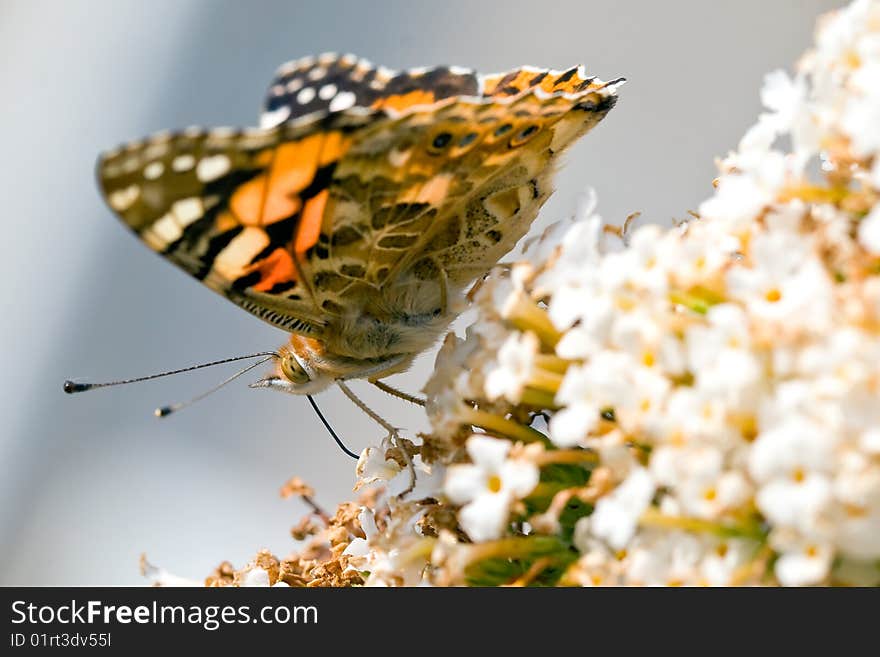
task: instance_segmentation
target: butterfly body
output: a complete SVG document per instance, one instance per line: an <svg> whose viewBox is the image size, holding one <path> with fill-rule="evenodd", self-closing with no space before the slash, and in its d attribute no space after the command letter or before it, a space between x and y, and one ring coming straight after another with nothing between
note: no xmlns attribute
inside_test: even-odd
<svg viewBox="0 0 880 657"><path fill-rule="evenodd" d="M270 88L260 130L190 130L177 134L162 134L105 155L99 163L99 180L110 207L151 247L214 290L264 320L291 333L290 342L281 349L278 370L264 386L299 393L314 393L339 379L383 377L407 368L415 356L431 346L460 311L463 292L507 253L526 232L552 190L552 178L560 153L598 122L615 103L614 85L585 77L580 69L558 72L523 69L496 76L479 76L463 69L441 68L396 74L349 57L325 56L284 65Z"/></svg>

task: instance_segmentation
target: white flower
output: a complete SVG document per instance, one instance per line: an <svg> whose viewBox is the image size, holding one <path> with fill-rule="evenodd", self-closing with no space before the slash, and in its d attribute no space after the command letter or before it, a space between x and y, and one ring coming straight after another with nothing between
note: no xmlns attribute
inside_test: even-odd
<svg viewBox="0 0 880 657"><path fill-rule="evenodd" d="M749 407L755 395L761 391L758 386L762 373L761 364L751 350L751 331L746 313L736 304L720 304L711 308L706 315L707 325L694 324L687 332L688 367L695 377L696 386L702 391L726 403L740 408Z"/></svg>
<svg viewBox="0 0 880 657"><path fill-rule="evenodd" d="M629 394L621 398L614 408L615 417L623 430L642 435L644 439L653 438L663 424L669 392L672 386L668 378L654 369L646 367L636 367L631 373Z"/></svg>
<svg viewBox="0 0 880 657"><path fill-rule="evenodd" d="M451 502L464 505L459 513L460 525L473 541L483 541L497 538L502 534L507 523L511 504L529 494L538 483L539 471L535 465L527 461L507 458L511 446L511 442L474 434L468 439L466 448L473 464L461 464L450 466L447 473L444 491Z"/></svg>
<svg viewBox="0 0 880 657"><path fill-rule="evenodd" d="M751 313L763 320L791 325L792 329L799 326L812 331L824 330L830 319L831 285L823 265L812 257L806 240L800 235L788 232L776 231L755 237L751 247L752 266L738 266L731 269L726 278L729 295L746 305Z"/></svg>
<svg viewBox="0 0 880 657"><path fill-rule="evenodd" d="M870 184L876 189L880 189L880 158L875 158L874 163L870 172Z"/></svg>
<svg viewBox="0 0 880 657"><path fill-rule="evenodd" d="M661 427L658 431L661 440L675 443L687 438L694 441L704 441L722 445L736 444L740 434L737 428L730 423L728 406L725 402L700 389L689 387L678 387L668 397L666 413Z"/></svg>
<svg viewBox="0 0 880 657"><path fill-rule="evenodd" d="M864 156L869 156L880 151L880 131L875 127L880 124L880 102L867 102L859 98L851 98L841 119L841 127L848 135L857 154Z"/></svg>
<svg viewBox="0 0 880 657"><path fill-rule="evenodd" d="M370 563L376 558L371 551L370 544L379 533L375 521L375 517L372 510L364 506L361 510L358 516L359 523L364 533L364 538L354 537L342 553L349 556L349 569L370 570Z"/></svg>
<svg viewBox="0 0 880 657"><path fill-rule="evenodd" d="M708 546L699 567L701 575L710 586L730 586L742 583L735 580L737 574L742 568L754 555L756 547L752 542L740 540L729 540L721 542L713 542Z"/></svg>
<svg viewBox="0 0 880 657"><path fill-rule="evenodd" d="M793 414L773 428L759 434L749 456L749 472L760 487L756 497L757 507L773 525L793 527L808 535L814 535L821 531L821 525L832 499L831 482L826 472L835 466L835 436L813 422Z"/></svg>
<svg viewBox="0 0 880 657"><path fill-rule="evenodd" d="M693 221L687 224L687 232L683 238L674 233L668 233L660 239L658 246L658 260L664 263L669 277L673 279L676 285L684 289L703 284L714 276L729 263L741 247L739 238L722 228L718 222L708 221Z"/></svg>
<svg viewBox="0 0 880 657"><path fill-rule="evenodd" d="M140 563L141 574L152 582L153 585L163 587L199 587L204 586L204 582L181 577L168 572L168 571L151 563L147 560L145 555L142 555Z"/></svg>
<svg viewBox="0 0 880 657"><path fill-rule="evenodd" d="M269 587L270 585L269 572L260 567L253 567L245 572L240 581L240 587Z"/></svg>
<svg viewBox="0 0 880 657"><path fill-rule="evenodd" d="M799 75L792 79L784 71L778 70L766 75L761 93L762 102L771 112L761 116L759 122L769 126L777 135L787 132L791 132L795 156L800 166L818 150L821 134L816 120L807 101L808 91L805 76Z"/></svg>
<svg viewBox="0 0 880 657"><path fill-rule="evenodd" d="M786 72L781 70L777 70L765 75L764 82L761 92L761 98L763 105L771 111L780 131L789 129L795 117L801 110L801 106L806 101L807 89L804 78L800 76L794 79L790 78Z"/></svg>
<svg viewBox="0 0 880 657"><path fill-rule="evenodd" d="M645 468L634 468L625 481L609 494L598 501L594 511L590 518L590 529L594 535L603 539L614 549L623 549L634 534L640 517L650 503L655 489L654 480Z"/></svg>
<svg viewBox="0 0 880 657"><path fill-rule="evenodd" d="M668 287L668 277L666 269L674 263L663 258L663 254L660 250L663 234L661 227L655 224L643 226L634 231L629 240L628 248L626 252L630 256L629 271L629 280L634 288L647 291L655 295L661 295L665 293Z"/></svg>
<svg viewBox="0 0 880 657"><path fill-rule="evenodd" d="M389 481L396 477L402 470L401 465L393 459L386 458L386 450L381 447L368 447L363 450L357 463L356 472L358 479L356 489L380 481Z"/></svg>
<svg viewBox="0 0 880 657"><path fill-rule="evenodd" d="M639 309L616 317L612 325L610 339L613 344L629 354L634 361L648 368L656 367L672 375L682 374L685 369L685 360L681 343L649 310Z"/></svg>
<svg viewBox="0 0 880 657"><path fill-rule="evenodd" d="M497 364L487 375L485 381L485 390L487 398L492 402L502 396L512 403L519 403L523 389L527 384L532 376L535 366L535 358L539 351L540 344L536 335L532 332L512 333L501 347L497 357Z"/></svg>
<svg viewBox="0 0 880 657"><path fill-rule="evenodd" d="M603 410L614 408L618 404L628 405L632 394L632 388L629 381L634 364L627 355L619 352L603 351L588 363L582 366L572 366L568 368L556 396L557 403L564 407L553 416L550 423L550 438L557 446L568 447L580 444L586 436L598 423Z"/></svg>
<svg viewBox="0 0 880 657"><path fill-rule="evenodd" d="M698 537L682 532L663 532L647 530L636 536L627 550L627 583L638 585L678 585L699 583L699 569L706 550L705 544Z"/></svg>
<svg viewBox="0 0 880 657"><path fill-rule="evenodd" d="M725 453L717 447L697 444L679 446L666 445L655 448L650 463L650 470L658 484L667 486L678 503L678 514L706 518L715 518L724 513L735 509L748 502L753 491L745 476L737 470L725 470Z"/></svg>
<svg viewBox="0 0 880 657"><path fill-rule="evenodd" d="M800 586L820 584L828 575L832 564L833 550L831 546L825 543L809 541L787 532L782 531L771 534L770 541L774 548L781 553L775 564L774 572L780 583L784 586Z"/></svg>
<svg viewBox="0 0 880 657"><path fill-rule="evenodd" d="M706 219L718 221L734 230L746 228L764 208L774 202L788 175L788 166L783 155L776 151L748 151L729 157L726 163L729 167L735 167L736 171L719 176L715 195L699 206L699 214Z"/></svg>
<svg viewBox="0 0 880 657"><path fill-rule="evenodd" d="M594 213L596 202L596 194L592 192L586 197L581 199L575 216L578 220L568 226L561 242L561 249L554 244L553 251L559 251L553 266L540 274L534 284L536 295L541 296L548 292L553 292L570 283L579 284L585 273L589 271L600 258L600 241L603 219ZM546 253L550 245L539 250L529 249L529 255L536 259ZM558 231L553 231L549 236Z"/></svg>
<svg viewBox="0 0 880 657"><path fill-rule="evenodd" d="M858 239L861 245L872 254L880 255L880 205L873 207L871 212L860 221L858 228ZM880 158L877 159L878 163L880 163Z"/></svg>

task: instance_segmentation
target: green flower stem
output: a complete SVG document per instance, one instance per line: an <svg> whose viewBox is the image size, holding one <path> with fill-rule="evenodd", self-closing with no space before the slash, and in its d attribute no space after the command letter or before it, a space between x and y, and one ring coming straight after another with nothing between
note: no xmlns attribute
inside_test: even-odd
<svg viewBox="0 0 880 657"><path fill-rule="evenodd" d="M597 453L589 450L569 449L547 451L538 456L535 461L536 465L541 466L552 464L576 464L578 465L598 463L599 457Z"/></svg>
<svg viewBox="0 0 880 657"><path fill-rule="evenodd" d="M724 298L711 290L697 286L688 290L680 290L674 289L669 291L669 300L673 303L686 307L694 312L702 315L706 314L711 307L724 301Z"/></svg>
<svg viewBox="0 0 880 657"><path fill-rule="evenodd" d="M563 380L563 375L558 373L541 369L537 367L533 369L528 381L528 386L540 390L550 393L555 394L558 390Z"/></svg>
<svg viewBox="0 0 880 657"><path fill-rule="evenodd" d="M792 185L785 188L780 192L779 199L782 203L797 199L812 203L827 203L838 204L848 196L851 192L846 186L837 186L827 187L818 185L804 184L799 185Z"/></svg>
<svg viewBox="0 0 880 657"><path fill-rule="evenodd" d="M541 432L512 420L481 410L469 408L464 413L463 421L467 423L493 433L497 433L507 437L527 443L539 441L546 442L547 438Z"/></svg>
<svg viewBox="0 0 880 657"><path fill-rule="evenodd" d="M555 402L555 395L550 392L533 388L527 386L523 390L520 400L523 404L534 407L543 409L554 410L559 407Z"/></svg>
<svg viewBox="0 0 880 657"><path fill-rule="evenodd" d="M559 357L553 354L546 354L542 353L536 355L535 360L536 366L543 370L554 372L558 374L565 374L572 361Z"/></svg>
<svg viewBox="0 0 880 657"><path fill-rule="evenodd" d="M765 536L761 528L756 524L726 524L695 518L680 516L667 515L654 508L650 508L644 512L640 519L639 524L643 526L668 529L677 529L697 533L708 533L723 537L745 538L759 541L764 540Z"/></svg>
<svg viewBox="0 0 880 657"><path fill-rule="evenodd" d="M491 558L498 558L519 559L546 555L569 550L567 544L557 537L541 535L516 536L475 544L471 547L470 562Z"/></svg>
<svg viewBox="0 0 880 657"><path fill-rule="evenodd" d="M417 541L414 545L410 546L399 554L399 558L403 564L407 564L420 559L429 560L437 539L432 537L423 537Z"/></svg>
<svg viewBox="0 0 880 657"><path fill-rule="evenodd" d="M546 312L525 295L519 295L519 297L505 309L504 318L520 331L533 331L545 346L553 349L559 341L562 335L553 325Z"/></svg>

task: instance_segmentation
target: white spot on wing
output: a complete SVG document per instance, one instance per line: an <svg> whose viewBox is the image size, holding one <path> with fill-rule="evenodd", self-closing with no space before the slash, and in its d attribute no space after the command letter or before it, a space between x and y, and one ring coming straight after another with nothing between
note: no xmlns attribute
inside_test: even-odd
<svg viewBox="0 0 880 657"><path fill-rule="evenodd" d="M338 90L336 84L326 84L320 88L318 93L318 97L323 100L329 100L335 96Z"/></svg>
<svg viewBox="0 0 880 657"><path fill-rule="evenodd" d="M296 77L287 82L286 89L288 93L294 93L300 89L301 89L304 83L302 78Z"/></svg>
<svg viewBox="0 0 880 657"><path fill-rule="evenodd" d="M395 147L388 152L388 159L391 165L395 167L401 167L407 163L413 149L400 150Z"/></svg>
<svg viewBox="0 0 880 657"><path fill-rule="evenodd" d="M160 177L164 171L164 167L163 163L158 161L154 161L149 164L145 167L143 172L146 179L150 180L154 180Z"/></svg>
<svg viewBox="0 0 880 657"><path fill-rule="evenodd" d="M176 157L172 163L172 169L176 172L184 172L190 170L195 164L195 159L193 155L189 154L184 154Z"/></svg>
<svg viewBox="0 0 880 657"><path fill-rule="evenodd" d="M140 194L140 187L134 184L125 188L112 192L108 197L108 201L111 207L118 212L124 212L132 206L138 198Z"/></svg>
<svg viewBox="0 0 880 657"><path fill-rule="evenodd" d="M268 235L260 228L249 226L236 236L216 257L212 269L228 280L234 280L242 275L244 269L253 258L269 244Z"/></svg>
<svg viewBox="0 0 880 657"><path fill-rule="evenodd" d="M396 71L380 65L376 72L376 76L386 82L396 75Z"/></svg>
<svg viewBox="0 0 880 657"><path fill-rule="evenodd" d="M307 104L313 100L315 96L315 90L310 87L305 87L297 94L296 101L300 104L304 105Z"/></svg>
<svg viewBox="0 0 880 657"><path fill-rule="evenodd" d="M281 124L288 119L291 113L291 109L288 105L284 105L276 109L268 111L262 113L260 119L260 127L265 129L274 127Z"/></svg>
<svg viewBox="0 0 880 657"><path fill-rule="evenodd" d="M237 131L236 129L231 127L225 126L221 126L212 129L209 133L209 137L221 139L226 139L235 135Z"/></svg>
<svg viewBox="0 0 880 657"><path fill-rule="evenodd" d="M178 201L173 204L171 210L178 223L181 227L186 227L204 215L204 206L200 198L196 197L190 197Z"/></svg>
<svg viewBox="0 0 880 657"><path fill-rule="evenodd" d="M198 179L202 182L210 182L226 174L231 169L231 162L228 156L221 154L210 156L201 159L196 167L196 174Z"/></svg>
<svg viewBox="0 0 880 657"><path fill-rule="evenodd" d="M356 98L355 94L350 91L344 91L337 94L329 104L329 110L333 112L340 111L350 108L355 104Z"/></svg>
<svg viewBox="0 0 880 657"><path fill-rule="evenodd" d="M326 68L319 66L310 70L308 74L308 78L313 81L318 80L326 76L327 72Z"/></svg>
<svg viewBox="0 0 880 657"><path fill-rule="evenodd" d="M183 233L182 228L171 214L165 214L150 227L149 231L162 248L172 243L181 237ZM155 247L155 243L149 244Z"/></svg>

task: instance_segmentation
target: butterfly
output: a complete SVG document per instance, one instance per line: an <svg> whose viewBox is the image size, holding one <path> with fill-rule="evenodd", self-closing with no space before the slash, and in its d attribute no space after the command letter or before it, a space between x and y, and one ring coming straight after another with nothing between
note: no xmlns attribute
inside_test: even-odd
<svg viewBox="0 0 880 657"><path fill-rule="evenodd" d="M417 355L435 343L459 311L465 291L508 253L525 233L552 191L552 178L561 154L604 117L616 102L615 88L623 79L606 82L587 76L580 66L559 72L525 67L503 74L483 75L455 66L394 72L350 55L325 54L281 65L268 89L259 128L194 128L157 134L101 155L97 167L100 188L110 208L147 246L251 314L291 334L277 354L275 373L263 386L309 396L346 379L365 378L374 382L407 369Z"/></svg>

